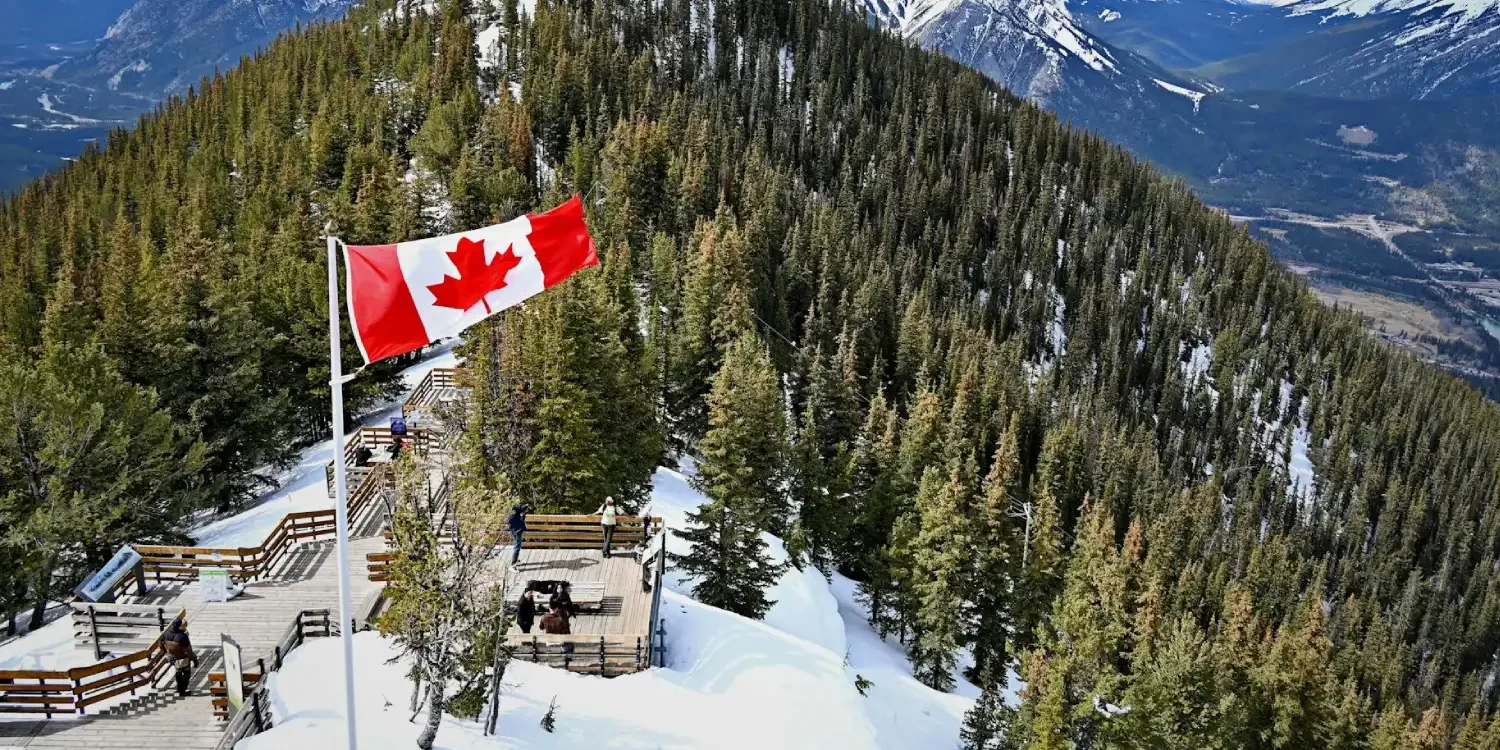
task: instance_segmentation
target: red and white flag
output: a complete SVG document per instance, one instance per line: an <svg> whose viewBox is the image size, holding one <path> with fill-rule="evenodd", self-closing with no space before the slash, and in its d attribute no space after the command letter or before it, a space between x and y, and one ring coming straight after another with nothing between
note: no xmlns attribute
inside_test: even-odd
<svg viewBox="0 0 1500 750"><path fill-rule="evenodd" d="M577 270L598 264L596 249L586 227L580 197L575 196L557 208L482 229L398 244L345 247L348 305L357 343L366 363L413 351L441 338L450 337L497 312L513 306L565 280Z"/></svg>

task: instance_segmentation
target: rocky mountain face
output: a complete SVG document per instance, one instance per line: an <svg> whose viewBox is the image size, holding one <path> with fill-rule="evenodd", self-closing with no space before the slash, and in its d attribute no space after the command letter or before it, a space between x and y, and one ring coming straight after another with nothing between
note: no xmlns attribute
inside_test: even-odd
<svg viewBox="0 0 1500 750"><path fill-rule="evenodd" d="M63 62L52 75L56 80L153 98L185 89L215 69L226 70L294 25L342 15L356 0L137 0L109 29L104 38L87 53Z"/></svg>
<svg viewBox="0 0 1500 750"><path fill-rule="evenodd" d="M225 71L294 26L344 14L358 0L48 0L0 0L0 113L0 195L76 156L87 144L101 139L112 129L133 124L137 115L173 93L182 92L216 70Z"/></svg>

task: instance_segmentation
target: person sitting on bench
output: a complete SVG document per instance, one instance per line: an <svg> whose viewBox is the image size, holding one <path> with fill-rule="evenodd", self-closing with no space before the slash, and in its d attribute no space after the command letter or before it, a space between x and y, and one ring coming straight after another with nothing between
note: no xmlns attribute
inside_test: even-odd
<svg viewBox="0 0 1500 750"><path fill-rule="evenodd" d="M355 455L355 467L361 467L367 466L373 456L373 452L368 446L361 444L357 449Z"/></svg>
<svg viewBox="0 0 1500 750"><path fill-rule="evenodd" d="M400 453L405 447L403 439L399 436L396 436L387 450L389 451L391 461L396 461Z"/></svg>
<svg viewBox="0 0 1500 750"><path fill-rule="evenodd" d="M579 609L572 599L570 593L571 584L565 582L558 582L556 590L552 595L549 601L550 608L554 611L562 610L570 616L574 616L578 614Z"/></svg>

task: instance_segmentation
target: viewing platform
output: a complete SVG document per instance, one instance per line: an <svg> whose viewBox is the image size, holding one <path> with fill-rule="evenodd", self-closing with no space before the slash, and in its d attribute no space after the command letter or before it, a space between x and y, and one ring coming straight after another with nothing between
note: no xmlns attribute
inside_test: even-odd
<svg viewBox="0 0 1500 750"><path fill-rule="evenodd" d="M608 559L603 554L603 532L598 515L529 515L518 563L511 565L511 537L502 535L503 547L486 574L491 585L506 585L507 600L515 603L530 582L569 582L578 614L570 620L570 635L543 634L538 623L528 635L513 621L505 639L515 650L513 657L579 672L612 676L637 672L661 662L654 656L662 643L654 623L659 622L660 590L665 561L661 548L664 539L662 520L619 515ZM367 555L367 577L373 581L388 581L393 554L389 550ZM541 594L537 621L546 611L547 594Z"/></svg>

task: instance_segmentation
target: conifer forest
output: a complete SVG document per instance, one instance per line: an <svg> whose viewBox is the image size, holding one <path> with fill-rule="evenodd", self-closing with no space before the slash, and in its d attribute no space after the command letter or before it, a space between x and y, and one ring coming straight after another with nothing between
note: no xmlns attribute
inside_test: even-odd
<svg viewBox="0 0 1500 750"><path fill-rule="evenodd" d="M233 510L269 486L266 472L328 434L325 226L355 245L394 242L479 227L583 196L602 266L472 330L461 345L476 386L467 432L489 480L546 511L590 513L605 494L639 509L657 464L691 456L708 502L681 533L700 544L675 565L695 575L701 600L755 618L776 575L760 532L785 538L795 563L857 579L876 628L903 643L922 682L947 690L957 669L985 690L962 730L968 748L1498 748L1500 732L1500 409L1462 381L1371 339L1351 314L1324 306L1239 226L1116 146L1066 125L966 68L867 26L858 10L820 0L439 0L370 0L342 20L299 29L7 199L0 214L0 600L14 619L37 615L128 541L182 541L189 514ZM404 358L371 366L344 389L353 413L393 397ZM1020 707L1002 705L1000 688L1021 681ZM361 364L346 325L344 371Z"/></svg>

